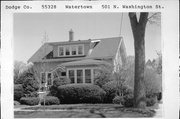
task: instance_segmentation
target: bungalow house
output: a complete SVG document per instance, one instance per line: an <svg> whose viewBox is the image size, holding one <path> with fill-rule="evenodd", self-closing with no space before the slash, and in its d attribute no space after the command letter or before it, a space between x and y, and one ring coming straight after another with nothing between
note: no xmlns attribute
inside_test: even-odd
<svg viewBox="0 0 180 119"><path fill-rule="evenodd" d="M123 37L115 37L109 38L95 39L81 40L77 40L75 41L73 37L74 33L71 29L69 32L69 39L68 41L58 42L48 42L41 46L38 50L27 62L31 62L35 65L33 67L42 85L48 85L48 86L52 85L53 79L58 78L65 77L69 78L71 83L92 83L93 85L94 79L95 69L96 69L102 65L109 65L113 66L113 71L117 71L122 64L126 62L126 52L124 42L122 38Z"/></svg>

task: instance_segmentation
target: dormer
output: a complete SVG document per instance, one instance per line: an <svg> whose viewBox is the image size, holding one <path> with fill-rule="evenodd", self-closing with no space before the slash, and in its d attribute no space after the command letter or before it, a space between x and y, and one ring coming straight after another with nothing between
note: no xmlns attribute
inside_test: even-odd
<svg viewBox="0 0 180 119"><path fill-rule="evenodd" d="M65 45L59 45L58 48L58 57L62 57L77 56L84 56L85 55L84 50L84 44L69 44Z"/></svg>

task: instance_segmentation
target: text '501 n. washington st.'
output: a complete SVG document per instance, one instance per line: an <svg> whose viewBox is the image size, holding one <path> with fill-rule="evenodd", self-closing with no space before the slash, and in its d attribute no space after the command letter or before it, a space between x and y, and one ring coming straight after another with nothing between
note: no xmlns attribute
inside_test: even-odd
<svg viewBox="0 0 180 119"><path fill-rule="evenodd" d="M111 5L105 4L107 5L101 5L101 8L104 9L155 9L153 8L158 9L163 9L165 8L161 5L140 5L136 4L128 5Z"/></svg>

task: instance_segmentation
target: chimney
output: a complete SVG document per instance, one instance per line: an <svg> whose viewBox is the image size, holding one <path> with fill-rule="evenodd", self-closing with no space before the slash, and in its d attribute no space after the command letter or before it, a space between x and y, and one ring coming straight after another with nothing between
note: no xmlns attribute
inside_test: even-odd
<svg viewBox="0 0 180 119"><path fill-rule="evenodd" d="M69 31L69 41L73 41L74 39L74 33L72 29Z"/></svg>

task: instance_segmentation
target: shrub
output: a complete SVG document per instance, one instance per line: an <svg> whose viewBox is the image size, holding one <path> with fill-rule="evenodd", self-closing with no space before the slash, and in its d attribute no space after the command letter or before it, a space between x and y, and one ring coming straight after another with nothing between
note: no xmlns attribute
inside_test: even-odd
<svg viewBox="0 0 180 119"><path fill-rule="evenodd" d="M16 84L18 85L14 85L14 100L19 101L21 97L25 96L23 94L23 88L21 84Z"/></svg>
<svg viewBox="0 0 180 119"><path fill-rule="evenodd" d="M57 78L53 80L53 84L50 88L50 93L47 95L52 96L56 96L57 92L59 86L69 84L70 83L70 79L69 79L65 77L61 78L60 79L58 78Z"/></svg>
<svg viewBox="0 0 180 119"><path fill-rule="evenodd" d="M34 78L33 74L30 74L28 73L25 78L22 85L24 90L24 93L25 97L36 97L39 95L36 93L39 88L39 86L38 81Z"/></svg>
<svg viewBox="0 0 180 119"><path fill-rule="evenodd" d="M146 98L146 102L147 106L152 106L157 103L157 97L156 96L154 97Z"/></svg>
<svg viewBox="0 0 180 119"><path fill-rule="evenodd" d="M120 96L116 96L113 100L113 104L122 104L123 106L124 102L124 97Z"/></svg>
<svg viewBox="0 0 180 119"><path fill-rule="evenodd" d="M95 70L94 79L94 84L97 85L102 88L102 86L110 81L114 80L112 78L112 72L113 70L111 66L103 66L99 67L99 68Z"/></svg>
<svg viewBox="0 0 180 119"><path fill-rule="evenodd" d="M45 99L45 105L59 105L60 103L59 99L57 97L51 96L46 96ZM41 100L41 105L44 105L44 100Z"/></svg>
<svg viewBox="0 0 180 119"><path fill-rule="evenodd" d="M107 103L112 103L113 98L116 96L117 89L116 82L114 81L110 81L112 82L109 82L102 86L102 89L106 92L106 96L105 101Z"/></svg>
<svg viewBox="0 0 180 119"><path fill-rule="evenodd" d="M100 86L89 84L69 84L67 85L63 85L58 87L58 91L57 96L61 101L61 103L69 104L78 103L102 103L104 99L105 95L106 94L104 90L99 87Z"/></svg>
<svg viewBox="0 0 180 119"><path fill-rule="evenodd" d="M134 103L134 98L133 94L129 94L129 95L124 96L124 106L127 107L133 107Z"/></svg>
<svg viewBox="0 0 180 119"><path fill-rule="evenodd" d="M102 89L106 92L106 96L105 101L107 103L112 103L112 101L116 95L118 90L117 89L117 82L116 81L112 81L110 82L109 82L102 86ZM123 96L129 95L133 93L132 87L131 89L128 85L124 85L122 88Z"/></svg>
<svg viewBox="0 0 180 119"><path fill-rule="evenodd" d="M37 97L23 97L20 99L20 103L26 105L38 105L39 101L39 98Z"/></svg>
<svg viewBox="0 0 180 119"><path fill-rule="evenodd" d="M21 104L17 101L14 101L14 105L19 105Z"/></svg>

